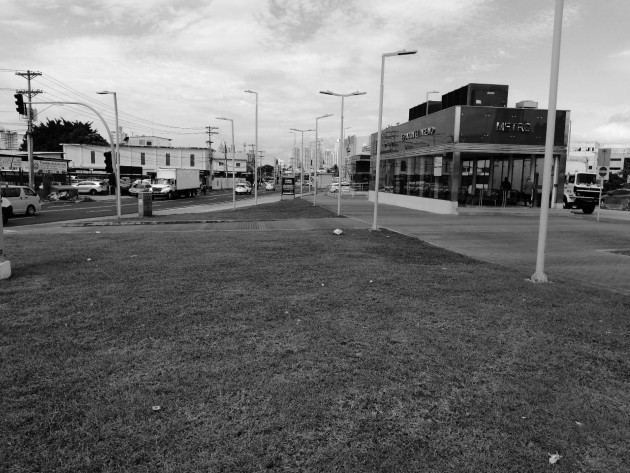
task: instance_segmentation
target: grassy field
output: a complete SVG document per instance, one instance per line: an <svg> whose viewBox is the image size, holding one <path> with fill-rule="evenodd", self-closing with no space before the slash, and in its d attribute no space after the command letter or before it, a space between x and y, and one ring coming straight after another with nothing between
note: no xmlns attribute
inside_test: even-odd
<svg viewBox="0 0 630 473"><path fill-rule="evenodd" d="M82 233L29 235L5 234L5 253L12 265L13 277L0 282L0 471L117 472L334 472L627 472L630 464L630 355L629 326L630 298L586 287L529 283L515 270L472 260L388 231L348 230L340 237L330 231L234 232L177 231L173 225L151 226L151 232L111 232L106 228ZM308 210L302 200L238 212L239 219L251 219L251 212L264 212L266 218L331 216L327 210ZM548 460L555 453L562 457L553 465Z"/></svg>

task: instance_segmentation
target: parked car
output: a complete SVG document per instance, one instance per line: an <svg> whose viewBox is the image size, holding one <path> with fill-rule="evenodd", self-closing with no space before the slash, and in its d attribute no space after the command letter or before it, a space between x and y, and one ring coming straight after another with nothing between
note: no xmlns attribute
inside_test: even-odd
<svg viewBox="0 0 630 473"><path fill-rule="evenodd" d="M625 210L630 210L630 189L616 189L618 190L609 191L601 198L601 202L600 209Z"/></svg>
<svg viewBox="0 0 630 473"><path fill-rule="evenodd" d="M267 182L265 188L266 191L275 191L275 186L273 182Z"/></svg>
<svg viewBox="0 0 630 473"><path fill-rule="evenodd" d="M341 185L341 189L342 193L346 193L350 192L350 184L347 182L342 182ZM330 192L332 193L336 193L339 187L339 182L335 182L330 185Z"/></svg>
<svg viewBox="0 0 630 473"><path fill-rule="evenodd" d="M77 187L79 194L87 194L94 195L107 192L108 191L107 184L100 181L80 181L76 184L73 184L74 187Z"/></svg>
<svg viewBox="0 0 630 473"><path fill-rule="evenodd" d="M9 201L12 207L12 215L17 214L25 214L30 216L41 210L41 201L39 195L29 187L25 186L5 186L0 188L0 194Z"/></svg>
<svg viewBox="0 0 630 473"><path fill-rule="evenodd" d="M251 194L252 190L251 187L244 183L237 183L235 189L235 193L238 194Z"/></svg>
<svg viewBox="0 0 630 473"><path fill-rule="evenodd" d="M138 198L138 194L141 192L152 192L152 188L151 184L144 182L139 182L141 183L137 183L130 187L128 191L129 195Z"/></svg>
<svg viewBox="0 0 630 473"><path fill-rule="evenodd" d="M3 225L7 224L10 217L12 216L13 210L12 206L9 200L1 196L2 216Z"/></svg>

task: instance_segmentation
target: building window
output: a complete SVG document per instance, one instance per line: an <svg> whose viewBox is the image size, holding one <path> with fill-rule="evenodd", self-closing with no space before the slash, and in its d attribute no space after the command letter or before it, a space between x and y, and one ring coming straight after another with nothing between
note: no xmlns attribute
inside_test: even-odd
<svg viewBox="0 0 630 473"><path fill-rule="evenodd" d="M145 144L145 140L141 140L143 139L139 140L139 144L140 146L144 146Z"/></svg>
<svg viewBox="0 0 630 473"><path fill-rule="evenodd" d="M141 165L146 165L145 157L145 153L143 151L141 154L140 152L141 161Z"/></svg>
<svg viewBox="0 0 630 473"><path fill-rule="evenodd" d="M147 141L147 146L152 146L152 141Z"/></svg>
<svg viewBox="0 0 630 473"><path fill-rule="evenodd" d="M240 167L241 163L236 163L236 167Z"/></svg>
<svg viewBox="0 0 630 473"><path fill-rule="evenodd" d="M170 166L170 153L166 153L165 161L166 165L166 166Z"/></svg>
<svg viewBox="0 0 630 473"><path fill-rule="evenodd" d="M196 155L192 154L190 156L190 166L193 167L195 166L195 156Z"/></svg>
<svg viewBox="0 0 630 473"><path fill-rule="evenodd" d="M90 157L91 161L89 161L93 164L95 164L96 160L95 162L95 151L91 151L90 153Z"/></svg>

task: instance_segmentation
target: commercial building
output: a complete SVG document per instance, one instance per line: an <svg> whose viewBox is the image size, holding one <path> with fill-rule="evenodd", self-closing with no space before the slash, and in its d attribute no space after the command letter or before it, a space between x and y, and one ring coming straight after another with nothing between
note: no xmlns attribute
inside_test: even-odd
<svg viewBox="0 0 630 473"><path fill-rule="evenodd" d="M427 103L410 108L408 122L382 130L379 179L379 202L444 214L457 214L460 206L488 205L493 206L522 204L524 184L529 177L538 191L534 193L535 202L540 202L548 111L537 108L537 102L521 101L514 107L508 107L508 85L470 84L443 95L440 110L432 102L426 115ZM569 124L570 111L557 111L553 149L554 167L552 174L558 187L555 202L562 202ZM374 163L377 152L377 132L371 136L371 157ZM511 184L511 191L503 194L501 187L506 178ZM376 172L373 168L370 199L374 199L374 180Z"/></svg>
<svg viewBox="0 0 630 473"><path fill-rule="evenodd" d="M200 173L200 181L212 187L214 179L219 182L218 187L228 186L233 170L237 177L243 177L248 171L248 155L243 151L236 150L233 161L231 147L226 146L220 147L211 160L208 148L171 147L171 139L146 136L134 136L120 144L120 155L121 175L136 178L153 178L157 173L158 168L174 168L197 169ZM63 150L66 158L70 164L70 172L81 178L106 178L104 153L112 150L109 146L103 146L79 144L63 144Z"/></svg>

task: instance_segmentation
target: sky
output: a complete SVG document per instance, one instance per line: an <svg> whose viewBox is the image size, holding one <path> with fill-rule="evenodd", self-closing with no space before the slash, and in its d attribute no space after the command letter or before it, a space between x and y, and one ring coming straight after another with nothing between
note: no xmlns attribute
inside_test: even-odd
<svg viewBox="0 0 630 473"><path fill-rule="evenodd" d="M32 89L41 90L34 101L82 102L98 110L114 131L114 96L95 94L100 90L116 91L120 127L129 135L153 135L172 139L173 146L207 147L207 127L216 127L212 148L231 142L231 124L216 117L233 118L236 148L253 145L256 138L256 95L243 92L248 89L258 93L258 148L265 164L290 158L294 141L298 147L315 141L315 132L291 133L290 129L317 129L325 149L333 148L341 133L341 98L318 93L326 89L342 95L357 91L367 94L344 98L344 135L367 136L377 131L382 53L416 49L418 54L386 58L384 82L383 127L408 121L408 109L426 101L427 92L440 91L429 96L432 101L471 82L509 85L508 107L522 100L535 100L543 110L549 107L550 76L555 0L453 0L147 0L0 0L0 36L3 45L0 63L0 128L22 132L27 126L16 114L13 93L27 87L27 80L15 73L31 70L42 74L33 78ZM571 111L571 141L597 141L601 144L630 144L630 32L630 2L626 0L564 0L557 109ZM106 131L93 111L83 106L38 105L38 120L59 119L89 121L107 139ZM327 113L333 116L316 120Z"/></svg>

